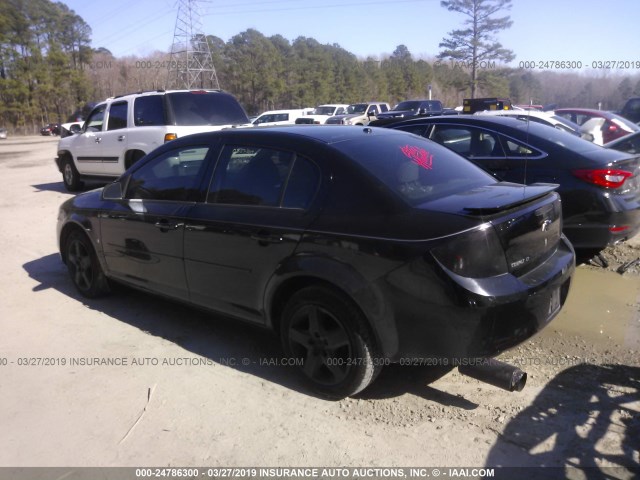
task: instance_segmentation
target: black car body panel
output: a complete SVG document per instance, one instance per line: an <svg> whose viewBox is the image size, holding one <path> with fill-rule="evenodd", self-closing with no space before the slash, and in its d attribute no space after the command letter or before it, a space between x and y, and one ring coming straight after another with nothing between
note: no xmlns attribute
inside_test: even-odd
<svg viewBox="0 0 640 480"><path fill-rule="evenodd" d="M409 356L451 359L495 355L528 339L552 320L565 302L575 265L573 249L561 232L561 206L554 185L525 186L500 182L438 144L403 132L357 127L300 126L214 132L177 139L153 151L110 186L71 198L61 206L58 221L58 237L63 261L69 262L68 240L76 232L86 233L107 278L279 331L290 300L299 290L315 285L343 294L362 314L377 350L389 362ZM265 151L270 155L259 159L290 170L274 204L260 203L255 196L242 195L244 175ZM173 164L181 159L175 174L155 183L166 162ZM265 183L265 171L253 181Z"/></svg>
<svg viewBox="0 0 640 480"><path fill-rule="evenodd" d="M592 143L543 125L520 122L512 118L472 116L461 115L457 117L434 117L397 122L387 127L407 131L435 140L496 175L500 180L528 184L540 182L556 183L560 185L558 189L563 201L564 232L577 249L601 249L607 245L630 238L640 231L640 158L597 146ZM609 188L587 182L577 176L576 172L589 171L624 170L629 176L621 187ZM490 137L492 141L476 140L482 136ZM489 142L489 147L485 148L484 142ZM464 137L464 131L471 137Z"/></svg>

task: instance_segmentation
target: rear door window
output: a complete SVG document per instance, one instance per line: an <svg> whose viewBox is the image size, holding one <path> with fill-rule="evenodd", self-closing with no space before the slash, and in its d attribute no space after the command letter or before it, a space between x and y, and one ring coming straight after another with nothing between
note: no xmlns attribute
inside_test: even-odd
<svg viewBox="0 0 640 480"><path fill-rule="evenodd" d="M468 158L505 158L505 153L499 142L497 134L483 129L473 127L457 125L434 125L429 138Z"/></svg>
<svg viewBox="0 0 640 480"><path fill-rule="evenodd" d="M250 146L228 145L223 150L217 163L207 200L210 203L234 205L247 205L304 209L309 207L317 191L320 179L319 168L312 162L291 152L271 148Z"/></svg>

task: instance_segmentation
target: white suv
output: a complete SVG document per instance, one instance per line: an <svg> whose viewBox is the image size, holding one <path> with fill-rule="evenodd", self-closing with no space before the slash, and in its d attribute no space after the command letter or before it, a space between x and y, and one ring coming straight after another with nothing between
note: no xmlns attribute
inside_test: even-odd
<svg viewBox="0 0 640 480"><path fill-rule="evenodd" d="M230 94L216 90L169 90L137 93L110 98L96 106L89 115L80 131L59 141L56 162L68 191L75 191L81 188L83 179L108 180L119 176L134 163L163 143L189 134L222 129L228 127L249 125L249 119L238 101Z"/></svg>

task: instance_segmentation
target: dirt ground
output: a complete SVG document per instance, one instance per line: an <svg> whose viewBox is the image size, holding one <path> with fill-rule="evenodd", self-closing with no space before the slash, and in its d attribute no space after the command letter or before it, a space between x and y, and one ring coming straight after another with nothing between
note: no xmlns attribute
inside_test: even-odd
<svg viewBox="0 0 640 480"><path fill-rule="evenodd" d="M123 288L104 300L88 301L77 295L58 256L55 229L58 205L68 198L53 160L58 139L41 137L0 140L0 172L4 181L0 195L0 261L3 267L0 283L0 466L427 466L450 467L531 466L595 467L614 477L631 478L640 466L640 265L618 274L617 267L640 256L640 238L603 252L610 266L582 265L577 269L569 299L561 314L538 336L500 358L521 366L530 376L523 392L509 393L459 374L436 372L426 368L389 366L373 386L358 397L332 403L307 393L292 367L265 365L263 360L282 357L275 335Z"/></svg>

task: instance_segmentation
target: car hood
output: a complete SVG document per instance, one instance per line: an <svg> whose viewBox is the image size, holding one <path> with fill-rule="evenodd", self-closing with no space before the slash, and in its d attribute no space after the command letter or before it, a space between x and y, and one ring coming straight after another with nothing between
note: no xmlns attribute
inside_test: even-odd
<svg viewBox="0 0 640 480"><path fill-rule="evenodd" d="M338 115L330 117L332 119L349 119L364 116L362 115L366 115L363 113L359 113L361 114L348 114Z"/></svg>

